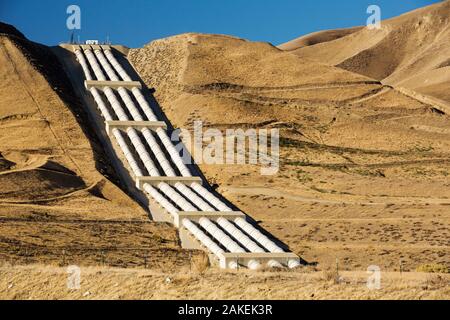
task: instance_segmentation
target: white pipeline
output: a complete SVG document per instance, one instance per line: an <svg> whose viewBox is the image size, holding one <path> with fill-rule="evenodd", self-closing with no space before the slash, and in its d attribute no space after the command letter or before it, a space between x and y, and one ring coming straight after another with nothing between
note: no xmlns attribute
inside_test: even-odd
<svg viewBox="0 0 450 320"><path fill-rule="evenodd" d="M171 214L175 216L180 208L184 211L196 211L200 209L204 211L233 211L229 207L199 183L191 183L190 188L182 183L176 183L175 187L181 195L166 183L159 183L156 188L148 184L144 184L144 190ZM239 218L234 221L242 230L226 219L219 218L217 224L239 242L237 243L211 221L206 218L201 218L199 222L202 227L229 251L238 253L246 251L238 244L241 244L251 252L260 253L265 252L261 246L272 252L276 253L284 251L244 219ZM84 52L98 80L105 82L106 78L98 62L97 58L111 81L120 81L119 77L125 81L131 81L131 79L123 68L117 61L110 50L94 50L95 55L88 48ZM166 175L172 177L176 176L175 171L150 130L145 128L142 133L152 152ZM151 176L160 176L159 171L142 142L135 129L128 127L127 132L132 143L147 170ZM158 128L156 133L182 176L191 177L191 173L187 167L164 129ZM193 223L187 219L183 219L182 224L187 229L203 244L220 258L223 253L222 249ZM119 130L113 128L113 133L125 155L135 175L142 176L141 171ZM144 121L143 117L124 87L119 87L117 91L133 119L137 121ZM157 121L157 117L145 99L140 89L136 87L131 90L142 111L149 121ZM110 87L105 87L104 92L119 120L124 121L129 120L116 96ZM112 117L96 89L92 87L91 91L106 121ZM77 56L88 80L92 79L88 66L80 50L76 50ZM261 265L255 260L250 260L247 265L250 269L256 269ZM287 264L291 268L298 266L300 262L296 259L290 259ZM268 264L272 267L281 267L280 263L271 259ZM177 209L167 198L173 201L178 207ZM161 195L158 189L166 196ZM241 231L244 230L250 237ZM253 241L251 237L258 242Z"/></svg>
<svg viewBox="0 0 450 320"><path fill-rule="evenodd" d="M135 176L144 176L139 166L127 144L124 139L121 132L117 128L113 128L112 132L119 146L123 152L126 159L129 164L131 169ZM90 91L93 96L100 111L103 117L107 122L113 119L108 109L104 103L101 97L96 88L91 88ZM92 76L90 72L89 68L83 54L80 50L76 50L75 53L79 62L82 67L84 73L87 80L92 80Z"/></svg>
<svg viewBox="0 0 450 320"><path fill-rule="evenodd" d="M220 229L212 222L206 218L201 218L199 221L200 225L212 236L216 239L226 248L233 253L243 253L246 251L241 247L233 240ZM247 266L250 269L255 270L259 268L260 266L259 262L253 259L248 261Z"/></svg>
<svg viewBox="0 0 450 320"><path fill-rule="evenodd" d="M137 133L135 129L128 127L127 132L131 141L149 174L152 176L156 177L160 176L159 171L150 156ZM158 188L171 199L181 208L186 211L197 211L198 209L193 206L183 197L175 191L172 187L165 183L163 182L158 184ZM121 121L128 121L129 119L111 88L105 86L104 92L114 111ZM100 67L90 49L85 51L86 56L98 80L104 80L106 79ZM133 102L129 99L127 107L137 112ZM116 79L110 68L109 71L109 75L110 79ZM108 66L103 66L105 70L108 70ZM124 99L129 95L125 92ZM101 56L98 55L100 61L102 61Z"/></svg>
<svg viewBox="0 0 450 320"><path fill-rule="evenodd" d="M224 251L191 221L187 219L183 219L182 222L183 226L188 230L206 247L220 259L223 259L223 255ZM232 261L228 263L228 268L233 269L237 269L238 265L236 261Z"/></svg>
<svg viewBox="0 0 450 320"><path fill-rule="evenodd" d="M237 218L234 222L243 230L260 244L271 252L276 253L280 253L285 252L266 236L263 234L252 225L242 218ZM287 263L289 268L295 268L301 265L299 259L289 259Z"/></svg>
<svg viewBox="0 0 450 320"><path fill-rule="evenodd" d="M160 139L168 151L178 169L183 176L191 176L191 173L174 147L165 130L159 129L157 133ZM284 252L284 251L250 224L244 219L239 219L240 225L243 225L247 228L243 231L249 230L253 231L251 235L255 240L261 243L265 248L271 252ZM214 207L221 211L233 211L229 207L204 187L197 183L193 183L189 186L194 190L202 197L208 201ZM264 250L238 229L231 224L221 220L221 227L228 231L233 230L235 239L242 243L246 243L249 247L245 247L252 252L260 252ZM133 92L143 111L149 120L153 121L157 121L157 117L147 102L138 88L133 88ZM105 55L115 70L124 81L130 81L132 80L127 73L116 59L110 50L104 50ZM289 268L293 268L299 266L299 261L292 259L288 261ZM280 265L276 260L270 260L268 265L279 267ZM260 239L263 241L262 243L258 240Z"/></svg>
<svg viewBox="0 0 450 320"><path fill-rule="evenodd" d="M127 131L134 146L151 176L159 176L159 172L141 142L134 129L130 128ZM173 201L184 211L197 211L197 208L176 192L167 183L159 183L158 187L167 197ZM172 204L153 187L148 184L144 184L143 189L171 214L176 215L178 211ZM105 86L104 91L107 98L119 119L127 122L128 118L114 94L111 88ZM183 184L177 182L177 188L191 200L197 200L198 206L204 210L214 210L210 206L191 190ZM118 91L121 97L134 119L138 121L142 119L132 100L130 98L127 91L123 88L119 86ZM99 65L92 54L91 50L85 50L86 56L98 80L105 80L105 77ZM168 162L159 146L154 139L149 130L147 135L152 138L146 140L155 145L152 150L158 150L161 157L162 163L166 162L168 167L165 171L174 177L175 173ZM101 52L97 50L95 54L106 72L110 80L114 81L118 81L118 79L104 58ZM198 233L193 235L203 243L208 244L211 248L211 243L215 243L203 233ZM212 222L207 219L202 221L211 230L212 226ZM249 267L254 268L259 264L255 261L250 261ZM230 248L241 251L243 249L236 245ZM191 230L193 229L191 224L185 222ZM215 232L216 236L220 233ZM222 232L223 235L227 236Z"/></svg>
<svg viewBox="0 0 450 320"><path fill-rule="evenodd" d="M155 139L152 133L148 128L144 128L142 132L146 140L150 147L150 149L155 156L164 172L167 176L174 177L176 176L175 172L169 162L159 145ZM182 194L202 210L207 211L214 211L214 209L194 192L188 188L184 183L176 183L175 186ZM129 96L127 90L119 86L118 91L127 108L135 121L142 121L144 120L133 102ZM119 81L119 79L109 64L101 50L94 50L95 54L108 76L113 81Z"/></svg>

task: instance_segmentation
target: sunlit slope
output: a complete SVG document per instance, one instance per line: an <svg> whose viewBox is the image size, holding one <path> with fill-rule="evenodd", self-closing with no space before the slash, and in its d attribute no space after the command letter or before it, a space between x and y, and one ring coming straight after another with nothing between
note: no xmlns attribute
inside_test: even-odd
<svg viewBox="0 0 450 320"><path fill-rule="evenodd" d="M303 58L313 59L330 65L334 65L353 72L359 73L395 86L403 86L449 101L447 92L442 85L450 81L450 74L448 69L450 61L450 22L450 1L447 0L382 22L382 28L378 30L370 30L366 28L333 31L344 35L336 39L324 37L320 38L320 33L306 36L279 47L293 53ZM308 39L311 45L305 46L302 39Z"/></svg>
<svg viewBox="0 0 450 320"><path fill-rule="evenodd" d="M318 262L321 267L333 266L338 257L345 269L364 269L373 262L385 268L397 269L402 258L406 268L412 269L426 262L448 263L449 205L449 189L447 176L450 172L450 135L447 118L428 105L407 96L370 78L281 50L266 43L255 43L231 37L214 35L186 34L152 42L141 49L131 50L128 57L147 85L155 90L155 97L174 126L191 130L194 121L201 120L205 129L212 128L220 129L279 128L281 136L281 160L279 173L274 176L261 176L258 165L199 165L210 182L219 184L221 193L253 217L297 253L310 262Z"/></svg>
<svg viewBox="0 0 450 320"><path fill-rule="evenodd" d="M103 263L121 266L137 264L143 265L144 252L152 252L163 259L155 259L154 264L164 264L168 267L185 263L184 253L180 251L175 230L168 226L150 222L146 212L110 180L118 183L117 178L63 70L49 48L29 41L11 26L0 24L0 185L0 227L2 236L0 240L0 259L14 263L59 263L63 261L96 265Z"/></svg>

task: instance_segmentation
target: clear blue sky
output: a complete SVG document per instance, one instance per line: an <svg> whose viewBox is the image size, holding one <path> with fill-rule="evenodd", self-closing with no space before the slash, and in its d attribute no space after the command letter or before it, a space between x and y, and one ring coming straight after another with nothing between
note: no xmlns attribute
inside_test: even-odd
<svg viewBox="0 0 450 320"><path fill-rule="evenodd" d="M371 4L380 5L384 19L424 6L440 1L438 0L270 0L110 0L42 0L38 1L26 0L0 0L0 21L13 24L31 40L49 45L53 45L68 41L70 34L66 27L66 7L71 4L80 5L82 12L82 28L79 33L82 40L91 39L105 40L108 33L112 42L134 47L140 46L152 40L186 32L218 33L232 35L256 41L264 41L279 44L308 33L321 30L348 27L365 24L367 18L366 9Z"/></svg>

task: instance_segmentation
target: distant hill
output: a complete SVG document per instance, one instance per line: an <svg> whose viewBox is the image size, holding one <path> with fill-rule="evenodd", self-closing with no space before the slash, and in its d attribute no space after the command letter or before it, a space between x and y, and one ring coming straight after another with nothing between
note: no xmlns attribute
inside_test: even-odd
<svg viewBox="0 0 450 320"><path fill-rule="evenodd" d="M366 28L356 28L321 32L305 36L280 46L282 50L287 50L303 58L308 58L364 75L390 85L406 87L450 102L450 96L447 89L450 85L450 1L443 2L419 9L400 16L382 22L382 28L378 30L370 30Z"/></svg>

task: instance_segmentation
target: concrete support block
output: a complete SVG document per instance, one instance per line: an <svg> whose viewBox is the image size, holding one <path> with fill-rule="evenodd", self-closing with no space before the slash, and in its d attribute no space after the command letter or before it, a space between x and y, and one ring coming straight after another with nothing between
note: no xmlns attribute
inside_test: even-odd
<svg viewBox="0 0 450 320"><path fill-rule="evenodd" d="M179 231L179 235L182 246L182 248L189 250L201 250L206 252L208 256L211 265L217 267L219 266L220 262L220 261L216 255L210 251L197 240L186 228L182 227L181 227L177 230Z"/></svg>
<svg viewBox="0 0 450 320"><path fill-rule="evenodd" d="M83 50L90 50L91 49L91 45L81 44L83 45L79 45L79 47Z"/></svg>
<svg viewBox="0 0 450 320"><path fill-rule="evenodd" d="M289 261L294 259L299 260L301 259L296 255L297 254L284 252L282 253L251 253L245 252L247 253L224 253L220 261L220 267L226 270L231 262L235 262L239 265L247 265L250 260L258 260L261 264L265 264L272 260L278 261L281 265L287 266Z"/></svg>
<svg viewBox="0 0 450 320"><path fill-rule="evenodd" d="M245 215L241 212L237 211L223 212L216 211L210 212L201 211L197 212L183 212L181 211L175 216L174 223L176 227L181 228L181 221L186 218L194 222L199 223L200 218L207 218L212 221L216 221L220 218L223 218L232 221L238 217L245 218Z"/></svg>
<svg viewBox="0 0 450 320"><path fill-rule="evenodd" d="M162 182L166 183L170 185L174 185L177 183L189 184L193 183L197 183L202 184L202 179L199 177L176 177L160 176L158 177L136 177L136 185L139 190L143 190L144 183L145 184L149 184L153 186L157 186L158 184Z"/></svg>

